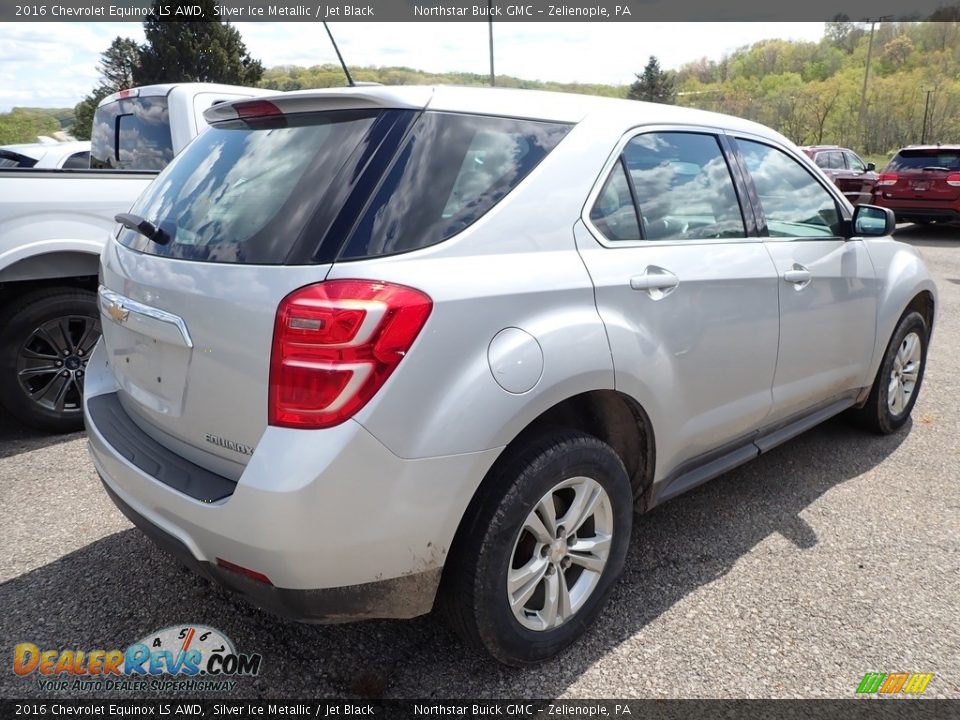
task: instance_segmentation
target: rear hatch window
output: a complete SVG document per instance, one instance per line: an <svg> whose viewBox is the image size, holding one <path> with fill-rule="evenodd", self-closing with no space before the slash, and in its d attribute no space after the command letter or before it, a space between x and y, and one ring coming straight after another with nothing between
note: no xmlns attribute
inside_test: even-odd
<svg viewBox="0 0 960 720"><path fill-rule="evenodd" d="M160 171L171 161L174 156L171 135L167 99L164 95L124 98L98 107L94 116L91 139L90 167L100 169L122 169L148 171Z"/></svg>
<svg viewBox="0 0 960 720"><path fill-rule="evenodd" d="M900 151L891 161L887 169L888 172L925 171L956 172L960 171L960 150L931 148L932 149L905 149Z"/></svg>
<svg viewBox="0 0 960 720"><path fill-rule="evenodd" d="M893 159L880 177L878 184L887 198L923 203L953 203L960 195L960 149L952 148L908 148L900 151Z"/></svg>
<svg viewBox="0 0 960 720"><path fill-rule="evenodd" d="M307 264L366 258L409 251L441 242L468 227L513 189L567 133L567 125L492 117L403 110L346 110L278 116L218 123L199 136L160 175L130 211L159 227L170 240L160 245L129 229L119 235L120 243L144 253L196 261L249 264Z"/></svg>

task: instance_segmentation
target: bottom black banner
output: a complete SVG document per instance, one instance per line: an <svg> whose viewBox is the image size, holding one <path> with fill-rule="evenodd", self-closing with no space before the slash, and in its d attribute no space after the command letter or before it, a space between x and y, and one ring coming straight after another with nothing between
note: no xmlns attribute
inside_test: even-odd
<svg viewBox="0 0 960 720"><path fill-rule="evenodd" d="M470 700L381 700L375 701L281 700L51 700L28 701L0 700L0 718L113 718L117 717L182 718L281 718L285 720L313 718L336 720L347 717L409 718L584 718L633 718L647 720L685 720L689 718L745 720L809 720L817 718L841 718L845 720L873 720L877 718L912 718L935 720L960 717L960 700L891 699L869 699L847 700Z"/></svg>

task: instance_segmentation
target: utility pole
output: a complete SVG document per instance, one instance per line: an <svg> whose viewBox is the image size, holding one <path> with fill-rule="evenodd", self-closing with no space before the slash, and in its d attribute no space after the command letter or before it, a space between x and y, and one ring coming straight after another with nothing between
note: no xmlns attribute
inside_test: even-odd
<svg viewBox="0 0 960 720"><path fill-rule="evenodd" d="M495 87L494 57L493 23L492 4L492 0L488 0L488 32L489 40L490 86Z"/></svg>
<svg viewBox="0 0 960 720"><path fill-rule="evenodd" d="M926 144L926 137L927 125L930 101L930 96L935 91L931 90L927 90L926 93L925 109L924 113L922 131L921 140L921 144Z"/></svg>
<svg viewBox="0 0 960 720"><path fill-rule="evenodd" d="M884 15L875 20L865 18L864 22L870 22L870 32L864 79L863 83L858 120L862 130L865 117L866 96L871 62L874 33L876 23L887 21L894 17L891 15Z"/></svg>

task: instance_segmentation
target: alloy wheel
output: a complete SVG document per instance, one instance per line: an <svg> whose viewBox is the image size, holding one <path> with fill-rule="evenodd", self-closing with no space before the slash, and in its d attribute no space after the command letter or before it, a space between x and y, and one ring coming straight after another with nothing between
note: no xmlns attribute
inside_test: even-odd
<svg viewBox="0 0 960 720"><path fill-rule="evenodd" d="M895 417L903 413L909 404L918 380L922 357L922 345L919 335L914 331L905 336L898 349L894 361L889 380L887 401L889 410Z"/></svg>
<svg viewBox="0 0 960 720"><path fill-rule="evenodd" d="M506 581L507 599L516 620L525 628L536 631L552 630L571 619L584 605L597 586L609 557L613 530L613 514L609 496L602 486L591 478L580 476L564 480L546 493L528 515L515 541Z"/></svg>
<svg viewBox="0 0 960 720"><path fill-rule="evenodd" d="M82 315L69 315L52 319L38 326L27 338L20 348L17 358L17 376L20 387L30 400L44 408L58 413L79 412L82 407L84 377L89 355L100 336L100 324L97 319Z"/></svg>

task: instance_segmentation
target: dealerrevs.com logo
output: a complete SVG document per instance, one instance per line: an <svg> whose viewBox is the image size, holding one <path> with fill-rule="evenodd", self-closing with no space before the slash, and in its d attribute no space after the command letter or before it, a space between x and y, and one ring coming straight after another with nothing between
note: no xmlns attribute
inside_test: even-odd
<svg viewBox="0 0 960 720"><path fill-rule="evenodd" d="M261 670L262 655L238 653L232 641L216 629L199 625L170 626L148 635L125 649L44 649L33 643L26 642L17 644L14 649L13 668L16 675L24 677L35 676L42 691L98 692L103 691L162 691L167 690L224 692L233 690L239 678L256 676Z"/></svg>

